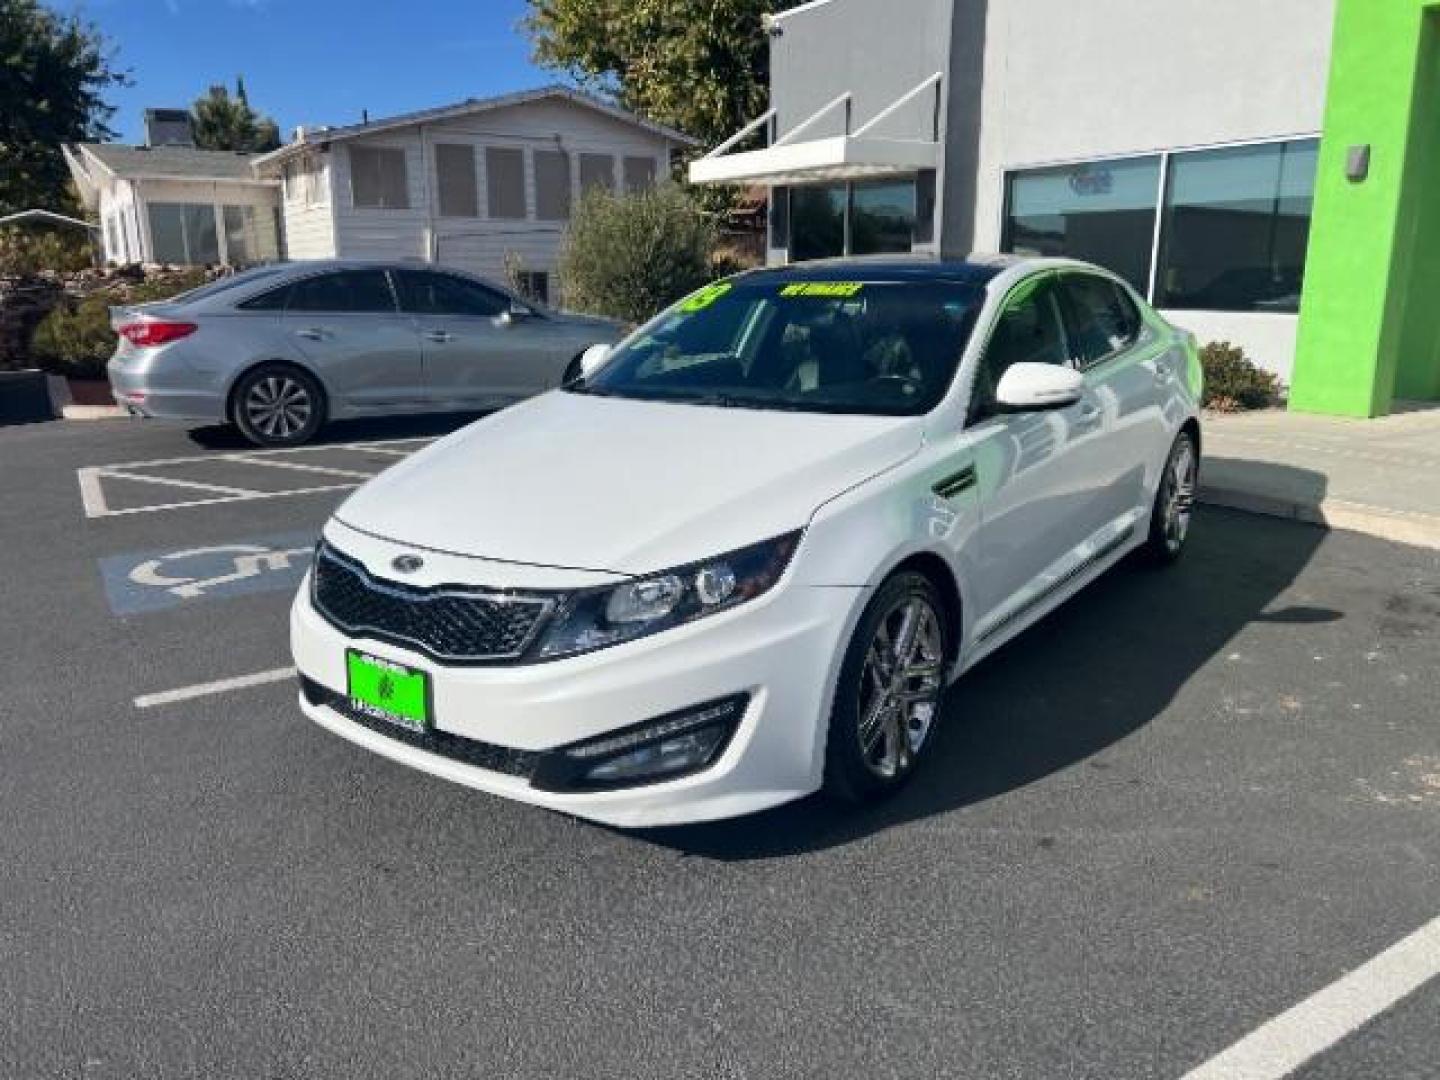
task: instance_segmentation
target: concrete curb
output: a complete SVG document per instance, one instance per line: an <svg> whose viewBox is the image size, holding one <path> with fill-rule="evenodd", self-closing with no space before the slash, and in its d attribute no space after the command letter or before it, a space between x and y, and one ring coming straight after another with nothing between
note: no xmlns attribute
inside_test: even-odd
<svg viewBox="0 0 1440 1080"><path fill-rule="evenodd" d="M127 415L125 410L117 406L103 406L68 404L61 407L61 417L66 420L97 420L123 417Z"/></svg>
<svg viewBox="0 0 1440 1080"><path fill-rule="evenodd" d="M1202 483L1196 497L1201 502L1210 505L1315 524L1327 528L1355 531L1393 542L1440 550L1440 516L1390 509L1336 499L1326 499L1317 503L1281 496L1210 485Z"/></svg>

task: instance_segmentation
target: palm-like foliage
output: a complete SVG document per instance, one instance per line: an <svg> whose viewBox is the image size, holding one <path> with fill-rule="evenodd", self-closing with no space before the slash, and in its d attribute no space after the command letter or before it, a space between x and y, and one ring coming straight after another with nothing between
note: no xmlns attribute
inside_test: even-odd
<svg viewBox="0 0 1440 1080"><path fill-rule="evenodd" d="M237 79L236 92L233 98L225 86L211 86L206 95L196 100L191 109L193 134L197 147L204 149L261 152L277 148L280 144L278 129L273 120L259 115L249 105L242 80Z"/></svg>

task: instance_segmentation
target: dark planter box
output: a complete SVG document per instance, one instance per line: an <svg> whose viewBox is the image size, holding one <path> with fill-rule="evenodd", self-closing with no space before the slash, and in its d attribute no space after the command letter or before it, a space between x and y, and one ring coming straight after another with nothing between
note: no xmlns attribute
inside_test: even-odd
<svg viewBox="0 0 1440 1080"><path fill-rule="evenodd" d="M0 425L27 423L54 419L57 413L51 397L47 374L39 370L23 370L12 372L0 372Z"/></svg>

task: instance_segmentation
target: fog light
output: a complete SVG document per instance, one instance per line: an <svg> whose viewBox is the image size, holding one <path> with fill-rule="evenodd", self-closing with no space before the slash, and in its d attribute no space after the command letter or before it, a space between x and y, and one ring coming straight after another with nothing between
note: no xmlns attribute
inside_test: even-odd
<svg viewBox="0 0 1440 1080"><path fill-rule="evenodd" d="M678 777L705 768L720 756L743 716L749 697L743 693L656 718L596 739L584 741L544 755L531 781L534 787L552 791L597 789L647 783Z"/></svg>

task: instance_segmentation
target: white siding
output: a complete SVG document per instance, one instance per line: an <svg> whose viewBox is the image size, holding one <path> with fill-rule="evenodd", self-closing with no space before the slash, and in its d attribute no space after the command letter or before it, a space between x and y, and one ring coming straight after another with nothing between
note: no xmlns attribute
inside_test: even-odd
<svg viewBox="0 0 1440 1080"><path fill-rule="evenodd" d="M337 255L331 179L333 155L316 155L318 171L314 179L314 200L307 204L303 192L298 185L282 191L283 251L287 259L298 260L333 258Z"/></svg>
<svg viewBox="0 0 1440 1080"><path fill-rule="evenodd" d="M503 279L506 252L515 252L527 270L554 272L566 222L537 221L532 150L561 148L571 153L605 153L614 156L617 188L622 180L622 160L626 156L653 158L657 179L668 176L670 143L663 137L574 103L548 100L493 110L464 118L388 131L335 143L329 155L329 190L333 199L334 255L344 258L435 260L496 279ZM403 210L358 208L353 205L347 148L356 144L401 149L406 155L410 207ZM440 217L432 147L437 143L469 145L475 148L480 217ZM524 149L527 220L488 219L484 148L491 146ZM298 254L289 203L286 212L291 258L318 257ZM572 195L579 199L579 161L571 162Z"/></svg>

